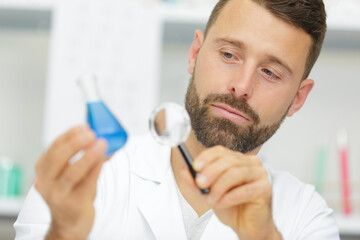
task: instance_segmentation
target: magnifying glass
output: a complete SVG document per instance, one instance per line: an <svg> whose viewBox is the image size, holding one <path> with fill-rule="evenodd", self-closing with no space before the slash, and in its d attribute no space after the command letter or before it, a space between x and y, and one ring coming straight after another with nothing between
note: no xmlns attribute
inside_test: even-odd
<svg viewBox="0 0 360 240"><path fill-rule="evenodd" d="M153 137L161 144L173 147L178 147L195 181L197 173L192 166L193 161L191 156L185 146L184 143L187 139L190 133L191 129L190 117L184 107L175 103L163 103L153 111L150 117L149 125L150 131ZM211 190L209 189L199 189L202 194L207 194Z"/></svg>

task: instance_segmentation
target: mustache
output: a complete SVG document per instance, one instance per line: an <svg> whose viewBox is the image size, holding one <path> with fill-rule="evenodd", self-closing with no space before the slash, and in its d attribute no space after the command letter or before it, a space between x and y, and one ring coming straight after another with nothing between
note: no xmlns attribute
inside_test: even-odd
<svg viewBox="0 0 360 240"><path fill-rule="evenodd" d="M255 124L259 124L260 120L260 118L258 114L252 109L246 101L244 98L236 99L230 94L209 94L203 101L203 105L208 104L215 103L213 102L218 102L226 104L237 110L246 114L250 119L254 121Z"/></svg>

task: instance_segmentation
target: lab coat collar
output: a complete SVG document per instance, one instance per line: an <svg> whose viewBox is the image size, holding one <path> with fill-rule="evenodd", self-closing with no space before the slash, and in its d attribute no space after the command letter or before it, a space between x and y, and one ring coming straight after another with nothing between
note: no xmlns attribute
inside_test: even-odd
<svg viewBox="0 0 360 240"><path fill-rule="evenodd" d="M208 223L202 235L201 240L214 239L225 239L227 240L238 239L238 238L235 232L228 226L223 224L218 218L215 214L213 214Z"/></svg>
<svg viewBox="0 0 360 240"><path fill-rule="evenodd" d="M156 240L166 240L170 239L179 240L186 240L187 238L185 229L177 191L176 183L170 168L166 175L166 181L156 187L154 191L141 197L138 202L138 209L146 220L150 227L154 235ZM225 239L229 240L234 239L238 239L234 231L229 227L220 222L220 221L214 213L210 219L202 235L201 240L214 239Z"/></svg>
<svg viewBox="0 0 360 240"><path fill-rule="evenodd" d="M138 208L141 213L146 220L150 227L154 235L156 240L166 240L171 239L178 240L183 240L187 239L181 210L177 193L176 183L173 176L171 168L167 172L166 177L166 181L158 185L151 193L141 197L138 203Z"/></svg>
<svg viewBox="0 0 360 240"><path fill-rule="evenodd" d="M179 239L184 240L186 239L185 228L183 222L182 213L179 204L176 182L173 175L170 161L171 153L171 147L161 145L154 140L150 134L143 137L137 137L134 142L129 144L129 151L135 153L135 157L131 159L130 165L131 173L144 180L144 185L146 181L152 181L158 184L156 186L150 193L144 194L140 194L138 197L137 207L144 218L145 218L157 240Z"/></svg>

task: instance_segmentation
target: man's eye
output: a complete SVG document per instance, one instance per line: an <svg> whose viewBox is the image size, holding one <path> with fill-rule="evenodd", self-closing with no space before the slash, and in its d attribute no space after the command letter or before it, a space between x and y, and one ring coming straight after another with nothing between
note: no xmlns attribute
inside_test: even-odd
<svg viewBox="0 0 360 240"><path fill-rule="evenodd" d="M225 53L227 52L223 53L225 58L230 59L234 58L233 57L233 55L229 53Z"/></svg>
<svg viewBox="0 0 360 240"><path fill-rule="evenodd" d="M263 72L267 75L272 78L278 79L278 76L277 76L269 70L268 69L264 69Z"/></svg>

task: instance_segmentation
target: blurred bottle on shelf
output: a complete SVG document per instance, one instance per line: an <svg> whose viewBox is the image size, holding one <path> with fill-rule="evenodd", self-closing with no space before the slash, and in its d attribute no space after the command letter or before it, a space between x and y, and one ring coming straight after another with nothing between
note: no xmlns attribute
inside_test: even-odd
<svg viewBox="0 0 360 240"><path fill-rule="evenodd" d="M348 137L347 130L345 129L339 129L337 134L337 138L338 150L340 166L341 180L342 191L343 209L343 214L345 215L349 215L352 213L352 209L350 201L351 198L349 178L349 156L348 141Z"/></svg>
<svg viewBox="0 0 360 240"><path fill-rule="evenodd" d="M4 156L0 156L0 197L5 198L17 197L21 194L22 180L22 172L19 166L18 166L9 158Z"/></svg>

